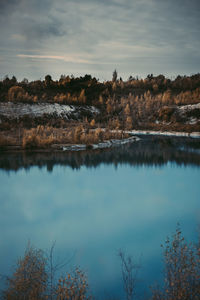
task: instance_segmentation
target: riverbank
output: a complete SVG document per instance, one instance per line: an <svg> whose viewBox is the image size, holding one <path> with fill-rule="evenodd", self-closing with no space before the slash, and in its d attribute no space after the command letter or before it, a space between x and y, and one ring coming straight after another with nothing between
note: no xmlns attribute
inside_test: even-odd
<svg viewBox="0 0 200 300"><path fill-rule="evenodd" d="M115 139L99 143L86 145L87 144L53 144L51 145L47 148L39 148L25 149L22 147L18 145L16 145L0 147L0 151L22 151L41 152L54 152L73 151L77 151L101 149L115 147L129 143L134 142L136 142L140 140L140 138L135 136L133 136L128 138L119 140Z"/></svg>
<svg viewBox="0 0 200 300"><path fill-rule="evenodd" d="M152 136L159 137L185 138L200 139L200 132L181 132L165 131L143 130L109 130L105 128L100 128L86 129L82 125L66 129L46 127L42 126L28 130L22 130L21 132L16 130L12 132L3 132L0 137L0 151L22 151L45 152L80 151L102 149L120 146L121 145L138 141L144 137Z"/></svg>
<svg viewBox="0 0 200 300"><path fill-rule="evenodd" d="M180 137L187 137L196 138L200 138L200 132L182 132L164 131L146 130L132 130L128 131L124 131L129 134L140 135L148 135L163 136Z"/></svg>
<svg viewBox="0 0 200 300"><path fill-rule="evenodd" d="M84 128L82 124L71 128L57 128L41 126L27 130L25 129L20 131L18 130L14 130L11 132L3 132L3 135L1 135L0 144L0 151L42 151L46 152L57 151L78 151L90 149L101 149L119 146L125 144L137 141L140 139L123 131L119 130L115 131L106 129L98 128Z"/></svg>

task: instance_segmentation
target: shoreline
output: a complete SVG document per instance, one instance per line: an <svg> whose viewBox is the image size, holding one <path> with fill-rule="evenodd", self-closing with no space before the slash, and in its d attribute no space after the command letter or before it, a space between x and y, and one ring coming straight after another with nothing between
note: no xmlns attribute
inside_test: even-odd
<svg viewBox="0 0 200 300"><path fill-rule="evenodd" d="M102 149L119 146L122 145L133 142L139 141L141 139L136 136L133 136L128 138L122 139L113 139L95 144L88 145L82 144L76 144L65 146L64 145L62 151L78 151L90 149L94 150L97 149Z"/></svg>
<svg viewBox="0 0 200 300"><path fill-rule="evenodd" d="M200 138L200 132L186 132L168 131L164 131L146 130L131 130L129 131L125 131L125 133L137 135L144 135L161 136L179 137Z"/></svg>
<svg viewBox="0 0 200 300"><path fill-rule="evenodd" d="M126 130L124 133L131 135L127 138L121 139L112 139L104 141L99 143L89 144L52 144L48 147L42 148L24 148L19 145L10 145L0 146L0 152L60 152L83 151L92 150L103 149L120 146L129 143L136 142L141 140L142 136L146 136L167 137L178 138L180 137L185 138L200 139L200 132L190 132L192 133L184 132L163 131L143 130ZM118 130L112 130L112 132L118 132ZM102 130L106 130L103 127Z"/></svg>
<svg viewBox="0 0 200 300"><path fill-rule="evenodd" d="M95 144L88 144L90 145L82 144L53 144L48 147L44 148L24 148L18 145L14 145L10 146L9 145L2 147L0 147L0 152L53 152L82 151L90 150L103 149L120 146L128 143L140 141L140 138L136 136L130 136L130 137L123 139L113 139Z"/></svg>

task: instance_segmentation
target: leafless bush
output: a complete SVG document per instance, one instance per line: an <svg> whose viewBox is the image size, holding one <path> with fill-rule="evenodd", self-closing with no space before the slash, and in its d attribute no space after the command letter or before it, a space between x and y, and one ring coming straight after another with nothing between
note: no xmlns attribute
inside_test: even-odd
<svg viewBox="0 0 200 300"><path fill-rule="evenodd" d="M133 258L130 256L126 256L126 255L121 249L119 252L119 256L121 261L121 265L122 277L124 289L126 295L126 299L128 300L132 300L134 296L136 283L139 267L139 265L134 263Z"/></svg>

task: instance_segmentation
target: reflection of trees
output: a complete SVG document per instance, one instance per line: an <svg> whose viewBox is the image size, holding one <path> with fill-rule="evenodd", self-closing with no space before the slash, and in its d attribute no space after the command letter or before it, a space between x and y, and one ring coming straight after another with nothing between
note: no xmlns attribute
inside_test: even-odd
<svg viewBox="0 0 200 300"><path fill-rule="evenodd" d="M16 171L22 168L28 169L32 166L37 166L40 168L46 166L48 171L52 171L54 165L59 165L68 166L75 170L82 166L91 167L98 167L101 163L108 164L112 164L116 166L120 164L128 164L132 166L161 166L167 164L168 162L175 163L179 165L187 165L200 166L200 143L199 139L162 137L144 137L138 142L132 143L111 149L97 150L90 150L78 152L50 152L52 153L44 152L37 153L29 152L1 153L0 160L0 168L6 170L14 170Z"/></svg>

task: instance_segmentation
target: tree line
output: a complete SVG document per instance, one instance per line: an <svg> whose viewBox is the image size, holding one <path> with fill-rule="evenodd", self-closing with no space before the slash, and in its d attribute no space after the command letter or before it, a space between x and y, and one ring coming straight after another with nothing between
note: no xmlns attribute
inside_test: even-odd
<svg viewBox="0 0 200 300"><path fill-rule="evenodd" d="M142 79L130 76L127 81L123 81L121 77L118 80L116 70L114 70L112 81L106 81L102 82L88 74L82 77L76 77L67 75L61 75L59 80L53 80L49 74L45 76L44 80L29 81L25 77L22 81L18 81L14 75L11 79L7 76L2 80L0 82L0 101L38 101L68 103L84 103L96 105L103 104L108 97L113 97L114 95L118 98L122 96L126 97L130 95L140 97L146 93L150 93L152 98L162 93L164 102L168 103L171 97L169 96L178 96L177 104L185 104L191 101L190 97L192 97L192 101L195 102L194 98L199 97L200 91L200 73L189 76L182 76L178 75L175 79L166 78L164 75L154 76L150 73L146 78Z"/></svg>
<svg viewBox="0 0 200 300"><path fill-rule="evenodd" d="M127 129L147 127L151 126L155 127L155 122L162 124L169 123L174 124L189 123L190 116L197 119L197 132L200 126L198 120L200 117L200 109L194 109L192 113L188 111L185 115L178 114L176 108L183 105L195 104L200 103L200 73L190 76L178 76L173 80L165 77L164 75L154 76L150 74L144 79L130 76L128 80L124 81L118 77L116 69L113 73L113 78L109 81L101 82L97 79L87 74L85 76L76 78L72 75L61 75L60 80L53 80L50 75L46 75L44 79L29 82L26 78L19 83L14 75L12 78L6 77L0 82L0 101L5 102L10 101L14 102L35 103L40 103L44 102L74 105L93 105L99 108L100 113L96 118L96 123L100 123L113 128Z"/></svg>

